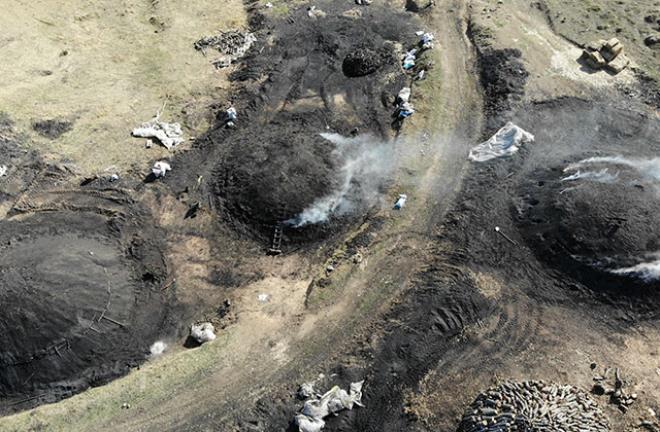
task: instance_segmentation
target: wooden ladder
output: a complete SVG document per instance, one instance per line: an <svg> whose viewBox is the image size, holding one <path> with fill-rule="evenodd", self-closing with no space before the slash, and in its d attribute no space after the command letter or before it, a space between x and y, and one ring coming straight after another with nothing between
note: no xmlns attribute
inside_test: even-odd
<svg viewBox="0 0 660 432"><path fill-rule="evenodd" d="M267 252L271 255L278 255L282 253L281 246L282 242L283 230L283 222L277 222L274 227L273 236L271 246Z"/></svg>

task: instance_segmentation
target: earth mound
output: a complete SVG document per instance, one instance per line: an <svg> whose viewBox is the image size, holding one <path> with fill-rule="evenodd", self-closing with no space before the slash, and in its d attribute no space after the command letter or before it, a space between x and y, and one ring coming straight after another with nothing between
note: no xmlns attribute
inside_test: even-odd
<svg viewBox="0 0 660 432"><path fill-rule="evenodd" d="M92 386L101 385L144 361L150 345L168 330L168 303L159 289L167 273L158 243L150 238L150 230L118 217L113 217L93 211L51 210L28 212L0 222L0 313L0 343L3 347L0 357L0 395L0 412L26 408L39 403L56 401ZM88 205L92 197L83 197Z"/></svg>

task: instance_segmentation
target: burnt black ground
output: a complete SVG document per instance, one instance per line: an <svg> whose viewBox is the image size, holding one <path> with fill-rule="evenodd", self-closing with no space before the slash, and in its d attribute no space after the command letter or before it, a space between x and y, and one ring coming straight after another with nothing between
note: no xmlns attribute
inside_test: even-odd
<svg viewBox="0 0 660 432"><path fill-rule="evenodd" d="M587 185L584 199L596 203L556 219L557 212L539 210L547 219L551 247L530 235L526 214L532 183L540 202L554 203L560 190L556 187L557 175L539 186L538 172L551 167L563 167L590 154L620 154L639 157L652 157L658 145L658 121L645 113L644 107L614 106L608 101L591 102L574 99L563 99L523 107L512 116L520 126L536 134L536 141L511 158L473 165L465 179L459 200L443 222L443 233L437 241L450 242L449 252L438 251L439 259L406 294L404 301L387 315L385 322L395 322L377 349L365 356L374 358L365 388L366 407L331 422L330 430L392 431L426 429L403 411L402 394L408 389L415 389L423 376L438 364L445 364L443 379L446 394L459 393L472 369L497 371L498 366L516 357L516 353L535 341L532 308L554 303L573 307L614 330L624 331L640 321L660 320L658 282L640 284L636 278L615 276L579 262L578 270L563 241L584 232L582 247L595 254L635 255L648 246L645 239L656 236L654 211L658 201L630 200L628 184L607 185L620 191L602 190ZM503 299L494 304L476 292L466 274L467 269L492 273L525 294ZM455 337L467 325L489 316L499 317L498 333L488 336L504 343L487 351ZM602 214L604 208L614 217L622 216L630 226L618 233L624 238L601 241L602 237L590 237L609 214ZM518 244L513 246L493 231L498 226ZM462 406L447 406L448 424L451 413L460 414ZM547 252L552 246L560 248L556 255ZM452 380L452 373L460 374L461 380Z"/></svg>
<svg viewBox="0 0 660 432"><path fill-rule="evenodd" d="M34 121L32 125L33 130L42 136L50 139L54 139L58 138L65 133L71 130L73 126L72 123L66 120L52 119L45 120Z"/></svg>
<svg viewBox="0 0 660 432"><path fill-rule="evenodd" d="M483 91L484 102L483 109L487 123L485 133L494 133L500 126L503 120L510 120L512 114L519 104L525 93L525 88L529 75L522 62L522 54L520 50L512 48L494 49L491 45L491 35L489 29L480 26L470 20L467 29L467 35L471 41L477 54L477 66L479 73L479 81Z"/></svg>
<svg viewBox="0 0 660 432"><path fill-rule="evenodd" d="M184 176L204 175L205 181L200 193L212 195L214 205L219 213L233 224L236 231L266 239L272 234L273 224L295 216L316 199L332 191L337 181L336 174L339 162L331 157L333 145L319 136L320 132L336 132L346 136L356 132L373 134L385 140L390 137L394 97L406 81L399 60L400 49L413 47L417 41L415 17L377 4L361 9L363 16L358 19L342 16L345 11L356 6L350 2L319 1L314 4L327 14L325 18L311 19L304 5L295 8L285 17L270 16L268 11L251 4L251 22L258 41L232 77L235 88L234 104L239 113L236 128L226 130L221 123L198 142L197 148L175 162L180 167L168 181L172 183L189 183ZM288 245L300 240L318 239L340 229L345 221L286 233ZM351 64L351 57L365 60L355 77L347 77L344 72L347 56Z"/></svg>

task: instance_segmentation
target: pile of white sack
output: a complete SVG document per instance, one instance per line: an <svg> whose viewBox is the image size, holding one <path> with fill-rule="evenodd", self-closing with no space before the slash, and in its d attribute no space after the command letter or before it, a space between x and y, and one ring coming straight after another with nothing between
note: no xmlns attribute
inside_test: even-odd
<svg viewBox="0 0 660 432"><path fill-rule="evenodd" d="M534 141L534 135L524 130L511 122L509 122L499 130L488 140L479 144L471 149L469 155L469 159L476 162L484 162L495 158L509 156L517 152L522 144L530 143Z"/></svg>
<svg viewBox="0 0 660 432"><path fill-rule="evenodd" d="M158 115L149 121L132 130L132 135L135 137L149 138L151 139L155 138L164 146L168 149L171 149L184 141L181 127L179 123L168 123L160 121Z"/></svg>
<svg viewBox="0 0 660 432"><path fill-rule="evenodd" d="M208 322L191 325L190 336L194 339L200 344L212 341L216 338L214 326Z"/></svg>
<svg viewBox="0 0 660 432"><path fill-rule="evenodd" d="M325 427L325 423L324 419L330 415L335 415L341 411L346 410L352 410L355 405L362 407L361 401L362 395L362 388L364 381L350 383L349 393L337 386L335 386L323 395L317 395L315 399L309 399L305 402L300 414L296 415L294 420L300 432L319 432ZM299 394L308 395L312 392L311 384L307 383L302 385L306 387L304 393L299 392Z"/></svg>

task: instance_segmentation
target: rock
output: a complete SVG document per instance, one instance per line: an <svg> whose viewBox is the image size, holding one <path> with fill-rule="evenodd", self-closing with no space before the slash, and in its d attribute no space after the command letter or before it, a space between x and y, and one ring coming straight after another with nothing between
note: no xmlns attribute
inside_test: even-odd
<svg viewBox="0 0 660 432"><path fill-rule="evenodd" d="M652 24L656 23L658 19L657 19L656 15L648 15L644 17L644 21L647 23Z"/></svg>
<svg viewBox="0 0 660 432"><path fill-rule="evenodd" d="M466 410L458 428L458 432L490 432L539 430L550 431L573 431L606 432L610 430L607 418L590 397L575 387L560 385L538 381L525 381L523 382L504 382L498 387L493 387L480 394ZM544 426L552 424L551 429ZM536 428L531 425L541 426Z"/></svg>
<svg viewBox="0 0 660 432"><path fill-rule="evenodd" d="M307 12L308 16L312 19L321 19L326 17L326 13L323 10L319 9L314 5L308 8Z"/></svg>
<svg viewBox="0 0 660 432"><path fill-rule="evenodd" d="M624 70L630 63L629 58L624 54L620 54L619 56L607 64L606 68L610 73L617 74Z"/></svg>
<svg viewBox="0 0 660 432"><path fill-rule="evenodd" d="M586 49L593 52L594 51L599 51L607 44L607 40L601 39L600 40L594 41L591 42L586 45Z"/></svg>
<svg viewBox="0 0 660 432"><path fill-rule="evenodd" d="M660 46L660 36L656 35L649 35L651 36L647 36L644 40L644 44L649 47L653 47L654 48Z"/></svg>
<svg viewBox="0 0 660 432"><path fill-rule="evenodd" d="M594 51L584 50L581 58L585 63L589 67L593 69L598 70L604 67L606 63L600 52Z"/></svg>
<svg viewBox="0 0 660 432"><path fill-rule="evenodd" d="M610 62L623 52L623 46L620 41L616 38L611 38L613 39L608 40L605 45L601 48L600 52L606 62Z"/></svg>
<svg viewBox="0 0 660 432"><path fill-rule="evenodd" d="M595 362L592 362L590 365L591 370L592 370L596 369L597 365Z"/></svg>
<svg viewBox="0 0 660 432"><path fill-rule="evenodd" d="M346 11L342 13L342 16L353 19L358 19L362 17L362 12L360 9L354 8Z"/></svg>

